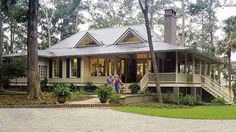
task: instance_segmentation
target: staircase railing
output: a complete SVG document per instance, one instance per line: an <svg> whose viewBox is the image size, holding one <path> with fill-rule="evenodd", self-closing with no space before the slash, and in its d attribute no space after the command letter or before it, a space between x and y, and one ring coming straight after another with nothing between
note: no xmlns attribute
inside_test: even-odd
<svg viewBox="0 0 236 132"><path fill-rule="evenodd" d="M147 87L148 81L148 73L146 73L142 78L139 83L141 88L141 92L142 91Z"/></svg>
<svg viewBox="0 0 236 132"><path fill-rule="evenodd" d="M230 91L229 91L225 89L220 85L214 81L209 78L202 75L201 76L201 82L203 86L203 88L214 96L217 97L217 96L224 97L224 98L228 103L232 103L233 101L233 97Z"/></svg>

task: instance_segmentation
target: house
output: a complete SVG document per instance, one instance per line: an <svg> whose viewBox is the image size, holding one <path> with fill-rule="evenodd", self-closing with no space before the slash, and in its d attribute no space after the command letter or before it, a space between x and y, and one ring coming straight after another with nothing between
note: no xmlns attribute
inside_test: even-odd
<svg viewBox="0 0 236 132"><path fill-rule="evenodd" d="M107 76L117 74L122 78L122 80L127 86L131 83L139 83L142 90L149 88L155 87L154 78L147 39L146 29L144 25L134 25L134 26L111 28L83 31L79 32L64 40L44 50L39 50L39 73L41 78L48 78L49 84L60 82L73 84L79 86L85 86L89 81L96 85L105 84ZM218 83L220 71L213 71L218 73L218 77L211 78L212 65L223 63L215 57L211 57L205 54L187 47L179 46L176 43L176 11L169 9L165 11L164 39L152 30L152 37L154 49L158 57L159 75L161 90L164 94L170 92L178 96L181 94L189 94L197 96L204 100L212 95L215 97L220 96L224 97L227 102L232 102L232 94ZM22 78L17 81L18 85L26 85L26 78ZM5 55L6 59L22 55L22 54ZM11 85L16 85L13 80Z"/></svg>

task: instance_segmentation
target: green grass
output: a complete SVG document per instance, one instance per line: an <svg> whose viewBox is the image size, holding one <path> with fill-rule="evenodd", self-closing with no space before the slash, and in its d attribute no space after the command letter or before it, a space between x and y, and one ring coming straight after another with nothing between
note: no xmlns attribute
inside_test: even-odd
<svg viewBox="0 0 236 132"><path fill-rule="evenodd" d="M167 117L174 118L194 119L236 119L236 106L200 106L185 108L151 108L139 107L126 106L122 107L115 107L112 109L124 112L134 113L139 114L153 116Z"/></svg>

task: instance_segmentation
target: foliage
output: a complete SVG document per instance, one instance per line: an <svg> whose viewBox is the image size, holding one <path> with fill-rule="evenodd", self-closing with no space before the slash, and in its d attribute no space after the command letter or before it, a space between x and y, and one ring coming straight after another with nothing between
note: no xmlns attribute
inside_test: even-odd
<svg viewBox="0 0 236 132"><path fill-rule="evenodd" d="M48 82L48 80L45 76L44 80L41 80L40 85L42 91L47 91L48 90L47 86Z"/></svg>
<svg viewBox="0 0 236 132"><path fill-rule="evenodd" d="M72 93L71 92L71 88L70 90L69 86L66 85L62 83L60 84L55 84L54 86L53 93L55 97L65 97L70 98Z"/></svg>
<svg viewBox="0 0 236 132"><path fill-rule="evenodd" d="M133 84L132 84L127 88L130 89L132 94L134 94L138 93L138 90L139 92L141 88L139 84L135 83Z"/></svg>
<svg viewBox="0 0 236 132"><path fill-rule="evenodd" d="M219 3L218 1L210 0L199 0L196 2L191 2L188 7L188 13L191 17L189 26L190 25L194 24L193 23L198 25L201 28L193 28L196 30L195 33L193 33L195 37L192 39L193 43L196 47L201 48L202 51L206 52L211 55L214 55L215 51L215 49L214 45L216 37L215 32L218 29L217 24L216 12L216 8L219 7ZM193 29L191 28L187 29L191 31Z"/></svg>
<svg viewBox="0 0 236 132"><path fill-rule="evenodd" d="M0 73L1 81L9 81L7 80L12 79L25 76L26 74L26 63L24 59L25 58L18 58L20 59L16 59L9 63L4 63L0 65Z"/></svg>
<svg viewBox="0 0 236 132"><path fill-rule="evenodd" d="M236 119L236 106L232 105L233 106L200 106L194 107L188 108L190 107L184 108L159 108L141 107L131 107L127 106L123 107L114 107L113 109L120 111L126 112L139 114L153 116L157 116L175 118L194 119L218 119L216 120L225 119Z"/></svg>
<svg viewBox="0 0 236 132"><path fill-rule="evenodd" d="M112 94L109 99L109 103L119 103L119 100L121 96L120 94Z"/></svg>
<svg viewBox="0 0 236 132"><path fill-rule="evenodd" d="M179 99L179 104L184 105L194 105L195 103L195 98L197 97L189 95L183 96L181 95Z"/></svg>
<svg viewBox="0 0 236 132"><path fill-rule="evenodd" d="M112 88L109 86L105 84L100 86L99 86L96 91L97 94L99 98L105 99L109 99L111 97L112 93Z"/></svg>
<svg viewBox="0 0 236 132"><path fill-rule="evenodd" d="M178 98L176 94L171 93L167 93L167 96L165 102L167 103L171 103L178 104Z"/></svg>
<svg viewBox="0 0 236 132"><path fill-rule="evenodd" d="M212 103L217 104L225 104L226 102L224 98L225 97L218 97L220 96L216 97L213 101L212 99Z"/></svg>

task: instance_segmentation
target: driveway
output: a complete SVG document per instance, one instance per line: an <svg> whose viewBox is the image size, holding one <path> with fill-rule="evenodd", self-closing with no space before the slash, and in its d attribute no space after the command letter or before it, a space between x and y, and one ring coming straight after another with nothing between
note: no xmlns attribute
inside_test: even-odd
<svg viewBox="0 0 236 132"><path fill-rule="evenodd" d="M0 109L0 132L53 132L57 131L58 132L155 132L219 132L236 132L236 120L199 120L177 119L166 118L146 116L115 111L107 108L102 109L95 108L91 109L87 108L37 108L33 109L29 108L18 108L14 109L12 108L10 109Z"/></svg>

